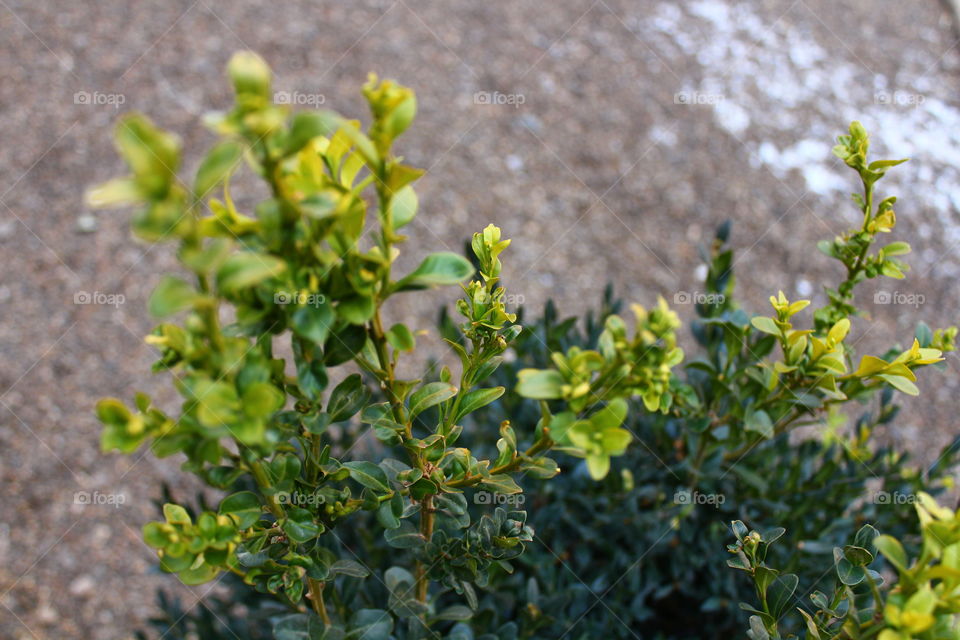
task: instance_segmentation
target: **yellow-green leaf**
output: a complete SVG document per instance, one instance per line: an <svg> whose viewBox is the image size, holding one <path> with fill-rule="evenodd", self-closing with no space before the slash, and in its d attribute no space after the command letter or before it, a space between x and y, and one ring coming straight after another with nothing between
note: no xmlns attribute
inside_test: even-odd
<svg viewBox="0 0 960 640"><path fill-rule="evenodd" d="M751 325L755 328L762 332L777 336L781 336L781 330L772 318L763 316L758 316L751 319Z"/></svg>
<svg viewBox="0 0 960 640"><path fill-rule="evenodd" d="M866 355L861 358L859 366L853 375L857 377L865 377L878 374L886 369L889 365L889 363L874 356Z"/></svg>

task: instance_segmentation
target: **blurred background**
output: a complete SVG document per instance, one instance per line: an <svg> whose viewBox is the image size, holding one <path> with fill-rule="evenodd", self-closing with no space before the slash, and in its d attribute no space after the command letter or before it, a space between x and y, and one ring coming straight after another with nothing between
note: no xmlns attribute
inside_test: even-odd
<svg viewBox="0 0 960 640"><path fill-rule="evenodd" d="M899 194L897 236L914 244L909 276L862 288L859 299L869 314L853 328L862 351L909 344L918 319L937 327L957 322L960 226L960 36L949 4L931 0L682 0L581 0L469 2L386 0L263 3L251 0L83 1L0 0L0 115L4 127L0 154L0 311L0 638L128 638L154 611L155 590L161 586L197 607L207 588L189 589L153 570L154 554L139 540L142 523L154 518L162 481L187 494L193 490L178 471L178 460L100 454L93 404L102 395L130 399L137 388L171 401L168 379L148 373L154 355L142 339L153 326L144 304L160 273L176 267L169 249L135 243L128 230L129 212L92 212L83 206L84 189L125 171L111 144L112 125L121 112L138 109L183 138L188 177L214 137L199 122L204 112L231 104L224 66L236 49L256 49L274 67L276 100L366 118L358 88L371 70L415 88L420 116L398 145L409 163L429 170L418 184L421 206L401 263L412 264L427 250L459 250L471 233L494 221L515 241L503 259L509 291L536 316L551 297L565 315L581 314L597 304L608 281L625 300L651 304L661 294L686 318L691 317L702 279L697 249L724 219L732 219L739 295L751 311L768 311L766 298L782 288L789 297L823 301L822 284L840 281L839 265L817 252L814 245L860 223L847 194L857 188L853 173L830 154L833 138L858 118L873 135L876 157L911 157L881 182L881 194ZM949 439L959 408L955 355L949 356L948 375L929 374L922 401L909 402L889 437L923 456ZM435 312L400 306L395 318L431 330ZM421 341L439 357L444 349L435 334ZM455 299L455 290L435 293L437 304ZM250 190L239 203L249 208L261 194Z"/></svg>

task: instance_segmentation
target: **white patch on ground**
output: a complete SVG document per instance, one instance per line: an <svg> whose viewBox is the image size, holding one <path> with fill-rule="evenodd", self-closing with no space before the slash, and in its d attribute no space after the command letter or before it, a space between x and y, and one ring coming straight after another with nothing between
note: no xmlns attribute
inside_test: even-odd
<svg viewBox="0 0 960 640"><path fill-rule="evenodd" d="M750 117L747 111L735 103L724 100L716 104L714 107L716 117L721 126L732 134L737 135L741 134L747 129L750 124Z"/></svg>
<svg viewBox="0 0 960 640"><path fill-rule="evenodd" d="M821 195L828 195L834 192L844 193L850 189L850 183L836 169L819 162L825 157L830 157L831 145L819 140L805 139L780 151L773 142L767 141L762 142L753 158L756 164L768 166L778 177L783 177L791 170L799 170L805 179L808 190Z"/></svg>
<svg viewBox="0 0 960 640"><path fill-rule="evenodd" d="M709 98L718 125L746 146L754 166L766 168L781 179L798 170L804 179L806 191L833 199L838 206L856 186L852 175L831 153L832 140L849 120L860 119L883 147L876 152L911 158L911 162L893 169L885 182L885 192L906 194L913 203L909 210L923 209L931 215L920 223L920 234L941 233L947 245L960 241L960 112L955 105L951 86L934 81L938 60L919 50L904 51L904 71L892 79L875 73L838 42L830 42L831 55L809 34L791 28L788 17L771 24L761 19L748 3L729 4L707 0L661 3L643 25L659 38L668 38L684 55L696 58L703 71L697 87L684 86L683 91ZM941 274L955 267L942 265Z"/></svg>
<svg viewBox="0 0 960 640"><path fill-rule="evenodd" d="M648 133L648 136L652 143L658 146L673 147L677 141L677 137L674 131L671 130L658 124L654 124Z"/></svg>
<svg viewBox="0 0 960 640"><path fill-rule="evenodd" d="M520 172L524 167L524 162L522 158L513 154L509 154L511 155L506 156L505 162L508 169L514 172Z"/></svg>

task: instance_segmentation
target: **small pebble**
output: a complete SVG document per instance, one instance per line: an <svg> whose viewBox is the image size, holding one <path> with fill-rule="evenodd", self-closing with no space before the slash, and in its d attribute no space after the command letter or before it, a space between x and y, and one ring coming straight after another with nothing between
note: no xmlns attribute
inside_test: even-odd
<svg viewBox="0 0 960 640"><path fill-rule="evenodd" d="M93 233L97 228L97 221L94 215L86 214L78 217L77 220L77 230L82 233Z"/></svg>
<svg viewBox="0 0 960 640"><path fill-rule="evenodd" d="M16 220L7 220L0 223L0 240L7 239L13 236L15 232L16 228Z"/></svg>
<svg viewBox="0 0 960 640"><path fill-rule="evenodd" d="M87 595L92 592L96 585L95 581L90 575L84 575L75 579L70 583L69 588L70 593L77 596Z"/></svg>
<svg viewBox="0 0 960 640"><path fill-rule="evenodd" d="M40 606L36 609L35 615L37 619L44 623L52 623L58 621L58 614L55 609L48 605L45 604Z"/></svg>

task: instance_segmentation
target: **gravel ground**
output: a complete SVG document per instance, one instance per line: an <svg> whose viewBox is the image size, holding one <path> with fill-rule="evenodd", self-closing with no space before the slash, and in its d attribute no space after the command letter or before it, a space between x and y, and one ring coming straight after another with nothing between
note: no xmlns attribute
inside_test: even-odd
<svg viewBox="0 0 960 640"><path fill-rule="evenodd" d="M126 213L92 213L82 206L82 190L123 170L109 143L112 123L122 110L140 109L183 137L189 172L212 137L198 122L203 111L227 106L230 96L222 70L233 50L248 48L262 52L277 72L276 88L296 100L361 115L359 86L371 70L415 87L422 112L401 146L410 163L430 169L420 184L421 207L404 264L426 249L459 248L471 232L495 221L515 240L505 262L509 285L534 309L551 297L570 314L593 306L609 280L626 299L644 302L698 290L696 247L722 219L733 218L740 294L756 310L780 287L792 296L820 296L820 283L837 281L837 270L813 245L857 222L847 198L853 176L829 156L831 140L852 118L862 119L883 152L915 159L884 184L902 197L898 230L914 244L913 270L906 280L876 291L901 304L871 304L874 288L864 291L870 318L857 326L865 350L908 340L919 317L936 326L958 321L954 279L960 274L960 112L957 35L947 11L934 0L663 1L645 0L466 2L383 0L264 3L251 0L99 1L0 0L0 105L5 140L0 149L0 250L3 254L0 392L0 638L124 638L153 612L153 591L163 585L192 603L203 593L151 572L152 555L140 541L139 527L153 516L161 480L187 490L174 461L100 455L91 405L102 395L129 397L139 388L171 401L164 379L147 374L153 355L140 339L152 328L144 303L160 272L174 266L169 252L132 242ZM910 403L892 437L927 457L953 430L958 409L956 359L950 357L948 375L925 381L925 401ZM402 307L396 316L430 328L433 317Z"/></svg>

